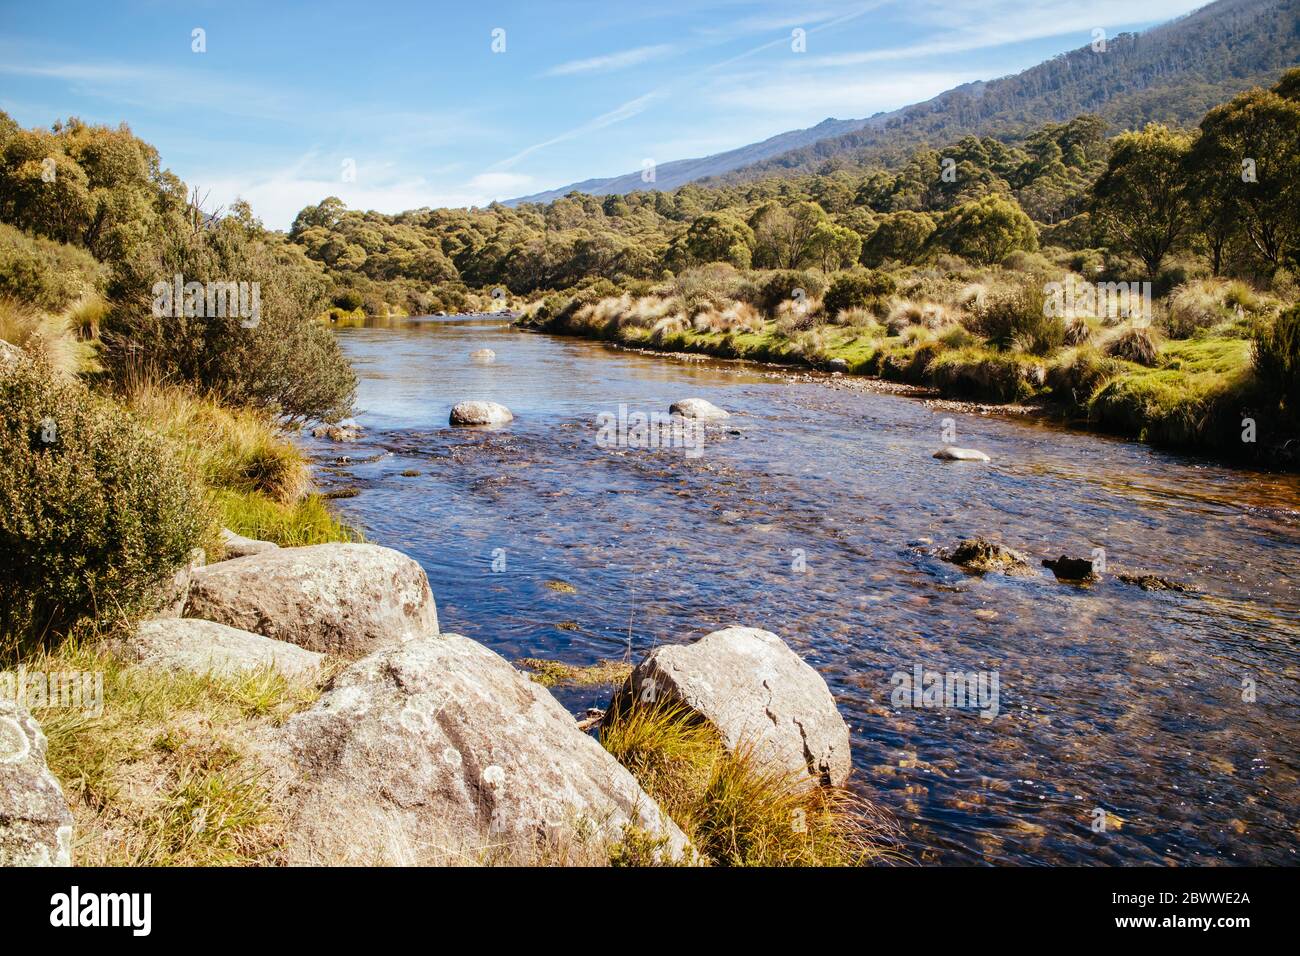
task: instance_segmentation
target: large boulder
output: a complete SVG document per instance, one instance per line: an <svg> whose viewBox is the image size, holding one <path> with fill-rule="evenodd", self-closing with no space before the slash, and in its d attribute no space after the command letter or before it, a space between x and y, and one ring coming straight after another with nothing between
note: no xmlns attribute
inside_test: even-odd
<svg viewBox="0 0 1300 956"><path fill-rule="evenodd" d="M674 402L670 407L670 414L703 421L712 421L730 418L730 413L703 399L697 398L688 398Z"/></svg>
<svg viewBox="0 0 1300 956"><path fill-rule="evenodd" d="M688 845L685 837L623 767L591 737L579 730L573 717L542 687L519 673L501 657L462 635L442 634L378 652L341 672L313 708L292 717L267 755L286 777L289 809L286 860L292 864L444 864L484 862L603 861L609 843L620 841L629 826L663 843L664 854L678 858Z"/></svg>
<svg viewBox="0 0 1300 956"><path fill-rule="evenodd" d="M657 647L636 668L615 699L606 719L611 720L627 707L654 702L680 702L716 728L729 751L748 748L761 765L807 776L821 785L841 786L851 770L849 731L823 678L773 633L755 628L733 627L711 633L693 644Z"/></svg>
<svg viewBox="0 0 1300 956"><path fill-rule="evenodd" d="M225 559L232 559L279 549L279 546L273 542L249 538L235 533L222 527L221 532L222 543L225 549Z"/></svg>
<svg viewBox="0 0 1300 956"><path fill-rule="evenodd" d="M499 403L488 401L472 400L458 403L452 408L449 419L449 425L456 427L494 427L504 425L513 420L513 415L509 409Z"/></svg>
<svg viewBox="0 0 1300 956"><path fill-rule="evenodd" d="M233 677L260 667L269 667L289 678L310 681L317 677L324 659L323 655L292 644L206 620L184 618L149 620L139 625L124 649L139 663L148 666L203 674L210 673Z"/></svg>
<svg viewBox="0 0 1300 956"><path fill-rule="evenodd" d="M38 723L26 709L13 700L0 697L0 866L70 866L74 821L59 784L46 765L47 741Z"/></svg>
<svg viewBox="0 0 1300 956"><path fill-rule="evenodd" d="M296 548L288 548L217 563L194 572L184 617L205 619L323 653L356 660L384 646L439 632L435 601L423 569L412 558L392 549L366 544L327 544Z"/></svg>

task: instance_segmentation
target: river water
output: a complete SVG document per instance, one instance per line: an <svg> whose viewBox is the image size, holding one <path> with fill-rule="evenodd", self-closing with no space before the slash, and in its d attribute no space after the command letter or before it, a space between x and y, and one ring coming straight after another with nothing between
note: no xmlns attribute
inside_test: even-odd
<svg viewBox="0 0 1300 956"><path fill-rule="evenodd" d="M855 786L893 813L907 835L909 854L921 863L1296 864L1300 838L1300 478L1241 470L1025 419L978 413L746 365L644 356L596 343L516 331L499 318L477 317L340 328L336 333L360 376L358 444L312 443L323 488L356 488L335 504L372 541L411 553L429 573L444 628L478 640L510 659L544 657L579 665L642 655L658 643L683 643L735 622L775 631L825 677L852 731ZM1107 576L1091 588L1060 583L1048 572L1025 578L968 575L932 552L974 535L991 536L1038 559L1103 549L1108 567L1143 569L1201 586L1200 595L1142 590ZM733 412L725 426L710 429L703 449L605 447L597 441L599 413L666 411L672 400L699 396ZM917 706L894 699L894 675L924 671L976 673L997 681L996 709ZM497 432L447 428L450 406L466 398L492 399L512 408L516 421ZM988 451L992 464L937 462L946 417L958 444ZM556 690L573 712L606 703L609 688ZM497 352L494 364L475 364L468 353L484 346Z"/></svg>

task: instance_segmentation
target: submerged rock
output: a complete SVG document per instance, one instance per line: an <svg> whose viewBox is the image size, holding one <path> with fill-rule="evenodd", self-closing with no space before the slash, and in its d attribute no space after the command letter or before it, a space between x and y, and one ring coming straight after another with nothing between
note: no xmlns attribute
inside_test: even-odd
<svg viewBox="0 0 1300 956"><path fill-rule="evenodd" d="M848 729L823 678L773 633L755 628L732 627L712 633L691 645L661 646L650 653L634 670L609 709L608 721L628 707L664 701L680 702L715 727L729 751L748 746L759 763L771 769L806 775L810 782L836 786L844 784L851 769Z"/></svg>
<svg viewBox="0 0 1300 956"><path fill-rule="evenodd" d="M343 425L332 424L319 426L313 429L312 433L314 437L323 438L336 442L354 442L358 440L361 434L360 426L353 424Z"/></svg>
<svg viewBox="0 0 1300 956"><path fill-rule="evenodd" d="M0 866L70 866L74 821L59 783L49 770L46 761L47 741L38 722L15 700L0 695Z"/></svg>
<svg viewBox="0 0 1300 956"><path fill-rule="evenodd" d="M455 427L492 427L506 424L513 420L513 415L509 409L496 402L477 400L458 402L451 411L448 424Z"/></svg>
<svg viewBox="0 0 1300 956"><path fill-rule="evenodd" d="M227 529L221 528L221 536L225 551L226 560L277 550L280 546L272 542L254 539L239 535Z"/></svg>
<svg viewBox="0 0 1300 956"><path fill-rule="evenodd" d="M1031 575L1036 574L1027 555L998 543L981 538L964 539L953 549L942 554L943 559L958 565L971 572L982 573L995 571L1011 575Z"/></svg>
<svg viewBox="0 0 1300 956"><path fill-rule="evenodd" d="M1148 591L1161 591L1166 590L1184 593L1197 593L1200 589L1197 585L1187 582L1182 582L1162 576L1146 572L1130 572L1126 571L1117 573L1117 578L1123 583L1137 586Z"/></svg>
<svg viewBox="0 0 1300 956"><path fill-rule="evenodd" d="M670 407L670 413L685 418L697 419L703 421L722 420L730 417L729 413L704 399L696 398L687 398L673 403Z"/></svg>
<svg viewBox="0 0 1300 956"><path fill-rule="evenodd" d="M936 459L951 461L974 461L987 462L992 460L985 452L974 449L961 448L954 446L947 446L932 455Z"/></svg>
<svg viewBox="0 0 1300 956"><path fill-rule="evenodd" d="M1100 576L1096 571L1092 560L1086 559L1072 558L1062 554L1058 559L1043 559L1042 565L1050 569L1057 579L1074 582L1085 582L1098 580Z"/></svg>
<svg viewBox="0 0 1300 956"><path fill-rule="evenodd" d="M291 718L270 755L288 779L286 857L290 864L470 864L488 861L531 862L544 853L573 862L606 862L607 844L619 842L630 828L664 841L664 855L677 859L686 851L687 839L636 781L543 687L520 674L498 655L462 635L442 634L378 652L341 672L314 707Z"/></svg>
<svg viewBox="0 0 1300 956"><path fill-rule="evenodd" d="M270 551L208 566L195 572L183 616L205 619L323 653L356 659L387 645L438 633L436 606L426 575L418 563L401 552L375 545L334 543Z"/></svg>
<svg viewBox="0 0 1300 956"><path fill-rule="evenodd" d="M289 643L210 621L191 618L147 620L139 626L125 648L141 665L202 674L210 673L231 677L262 667L269 667L289 678L314 681L319 672L325 656Z"/></svg>

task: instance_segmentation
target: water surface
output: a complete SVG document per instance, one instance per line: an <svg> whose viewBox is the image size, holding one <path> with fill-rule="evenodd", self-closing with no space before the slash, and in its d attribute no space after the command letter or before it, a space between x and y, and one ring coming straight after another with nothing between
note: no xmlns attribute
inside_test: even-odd
<svg viewBox="0 0 1300 956"><path fill-rule="evenodd" d="M887 807L903 825L916 860L948 863L1295 863L1300 789L1300 483L1295 476L1250 472L1037 422L969 412L817 381L790 384L784 374L753 366L642 356L595 343L519 332L495 318L338 329L360 378L358 419L367 435L356 445L316 443L325 487L354 486L360 493L336 503L370 540L412 553L430 574L444 628L468 635L511 659L538 655L580 664L642 655L655 644L688 642L729 623L761 626L780 635L826 678L853 733L854 785ZM994 537L1039 559L1104 549L1108 566L1138 568L1201 585L1200 596L1144 591L1109 578L1088 589L1052 578L971 577L932 553L973 534ZM685 396L701 396L734 413L695 459L678 449L602 448L596 440L599 412L658 411ZM990 721L972 709L894 707L891 674L926 670L997 672L1000 712ZM517 415L509 428L488 433L447 428L449 407L468 397L500 401ZM958 443L987 451L992 465L936 462L945 417L953 419ZM607 701L606 688L557 691L574 712ZM497 352L495 364L474 364L468 353L486 346ZM1109 814L1104 832L1093 832L1098 808Z"/></svg>

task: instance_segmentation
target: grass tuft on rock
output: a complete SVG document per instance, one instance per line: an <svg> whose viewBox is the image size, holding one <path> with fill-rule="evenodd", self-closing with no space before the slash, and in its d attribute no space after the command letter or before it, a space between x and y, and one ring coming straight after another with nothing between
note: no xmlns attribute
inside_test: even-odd
<svg viewBox="0 0 1300 956"><path fill-rule="evenodd" d="M691 840L701 863L720 866L846 866L901 862L898 830L884 813L850 790L812 786L804 775L762 768L749 752L728 753L716 731L679 703L629 708L618 714L600 730L601 744L625 766Z"/></svg>

